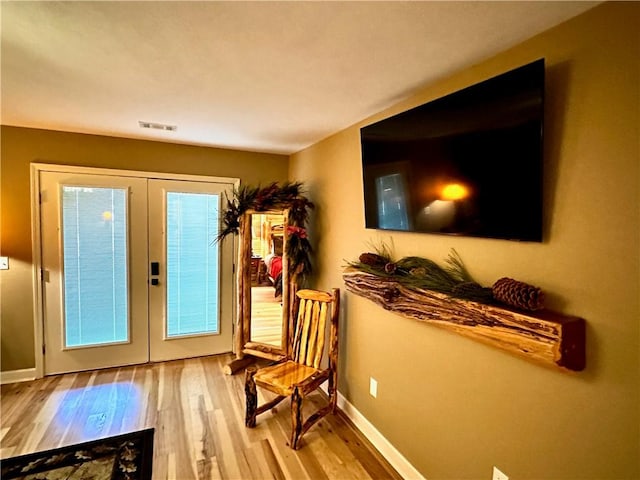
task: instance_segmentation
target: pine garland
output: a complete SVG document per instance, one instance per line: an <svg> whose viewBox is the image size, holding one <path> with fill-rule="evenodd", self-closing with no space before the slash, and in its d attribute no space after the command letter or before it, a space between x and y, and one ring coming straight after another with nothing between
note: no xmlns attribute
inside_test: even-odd
<svg viewBox="0 0 640 480"><path fill-rule="evenodd" d="M442 267L432 260L421 257L413 256L405 257L395 262L392 260L389 247L385 245L376 249L378 253L363 253L357 262L349 262L348 265L361 271L386 278L390 278L409 288L432 290L459 298L486 303L493 303L493 299L491 289L483 287L473 280L456 250L452 249L446 261L446 267Z"/></svg>
<svg viewBox="0 0 640 480"><path fill-rule="evenodd" d="M404 257L394 263L389 247L383 244L379 247L374 247L375 253L368 252L360 255L358 261L346 263L348 266L367 273L386 278L392 279L409 288L425 289L447 294L457 298L493 305L502 303L526 310L538 310L543 308L544 295L540 288L507 278L502 278L495 283L492 288L483 287L473 279L456 250L452 248L446 261L446 266L442 267L433 261L425 258L414 256Z"/></svg>
<svg viewBox="0 0 640 480"><path fill-rule="evenodd" d="M441 267L435 262L425 258L414 256L405 257L395 262L391 258L388 247L384 246L379 248L377 253L363 253L357 262L349 262L348 265L364 272L396 280L407 287L427 289L449 294L463 298L477 300L491 297L491 289L484 289L475 282L464 265L458 253L453 249L449 255L446 268ZM468 286L464 289L456 289L457 285L464 284ZM471 288L470 284L475 284L478 288Z"/></svg>

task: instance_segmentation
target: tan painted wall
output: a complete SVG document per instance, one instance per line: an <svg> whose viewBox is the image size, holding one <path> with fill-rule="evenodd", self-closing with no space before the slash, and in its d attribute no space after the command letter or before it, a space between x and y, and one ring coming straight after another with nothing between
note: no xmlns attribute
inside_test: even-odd
<svg viewBox="0 0 640 480"><path fill-rule="evenodd" d="M413 98L292 156L290 177L308 182L311 199L318 205L314 230L318 263L317 286L326 289L340 285L344 294L339 391L428 479L490 479L493 464L514 479L640 479L640 214L639 92L640 30L640 3L605 4L512 49L423 90ZM358 127L542 57L547 61L545 176L546 241L541 244L405 233L387 233L364 229ZM503 275L541 286L549 293L548 307L585 318L588 323L587 370L578 374L568 374L535 364L457 335L389 313L365 300L345 292L341 276L342 265L379 241L394 242L396 257L419 255L441 262L454 246L476 278L487 286ZM369 376L378 379L378 399L368 396Z"/></svg>
<svg viewBox="0 0 640 480"><path fill-rule="evenodd" d="M33 293L31 266L30 162L51 163L156 172L165 172L241 178L241 182L255 184L287 180L288 156L256 153L155 142L11 127L3 126L1 130L1 254L10 257L10 270L1 272L1 367L4 371L34 367Z"/></svg>

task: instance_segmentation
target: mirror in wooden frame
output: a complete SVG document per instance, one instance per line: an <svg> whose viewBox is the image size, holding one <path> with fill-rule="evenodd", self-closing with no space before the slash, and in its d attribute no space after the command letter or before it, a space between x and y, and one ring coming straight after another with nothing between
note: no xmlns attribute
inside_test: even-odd
<svg viewBox="0 0 640 480"><path fill-rule="evenodd" d="M248 211L241 217L238 271L238 304L236 336L236 354L238 359L248 355L275 360L283 358L286 353L289 323L289 278L286 252L288 213L286 209L269 211Z"/></svg>

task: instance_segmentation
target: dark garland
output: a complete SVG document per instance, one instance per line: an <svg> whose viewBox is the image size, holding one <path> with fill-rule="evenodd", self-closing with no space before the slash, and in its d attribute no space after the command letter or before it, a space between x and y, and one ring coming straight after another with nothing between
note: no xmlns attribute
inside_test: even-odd
<svg viewBox="0 0 640 480"><path fill-rule="evenodd" d="M463 299L493 305L501 303L525 310L535 311L544 308L544 294L540 288L505 277L496 281L492 287L484 287L478 284L470 275L458 253L453 248L446 261L446 266L442 267L431 260L415 256L405 257L397 261L393 261L389 248L384 245L376 249L376 253L364 253L360 255L358 261L348 262L348 266L366 273L392 279L409 288L426 289L435 291Z"/></svg>
<svg viewBox="0 0 640 480"><path fill-rule="evenodd" d="M458 297L490 304L492 300L491 290L483 287L475 282L467 270L457 252L453 248L448 258L446 267L442 267L431 260L415 256L405 257L397 261L392 260L389 250L385 246L376 253L362 253L357 262L348 262L349 266L364 272L393 279L410 288L419 288L432 290Z"/></svg>
<svg viewBox="0 0 640 480"><path fill-rule="evenodd" d="M288 266L293 278L299 277L303 279L311 273L312 267L310 259L312 248L307 236L306 227L310 211L314 208L314 204L303 195L303 184L299 182L286 182L280 185L274 182L265 187L246 185L242 185L234 190L232 199L226 196L226 209L223 216L223 226L215 242L220 242L232 234L237 234L240 226L240 218L249 210L260 212L272 210L289 209L289 220L287 228L288 240L286 247Z"/></svg>

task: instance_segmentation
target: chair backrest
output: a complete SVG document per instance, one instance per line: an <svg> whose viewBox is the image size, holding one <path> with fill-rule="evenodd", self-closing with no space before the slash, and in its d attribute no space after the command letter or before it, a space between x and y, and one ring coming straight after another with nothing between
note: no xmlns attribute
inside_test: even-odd
<svg viewBox="0 0 640 480"><path fill-rule="evenodd" d="M291 353L291 360L315 368L319 368L321 363L324 350L327 321L330 321L330 368L335 368L334 364L337 358L339 302L339 289L333 289L331 293L322 291L305 289L296 292L297 300L299 304L295 328L295 333L292 340Z"/></svg>

